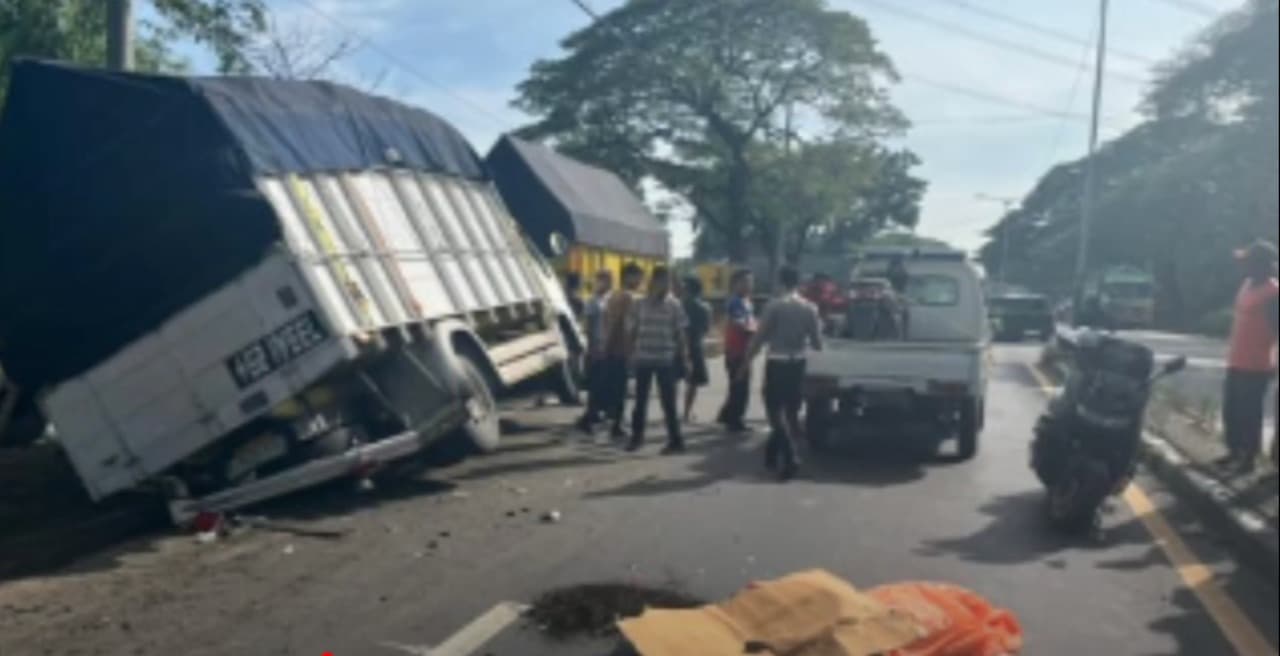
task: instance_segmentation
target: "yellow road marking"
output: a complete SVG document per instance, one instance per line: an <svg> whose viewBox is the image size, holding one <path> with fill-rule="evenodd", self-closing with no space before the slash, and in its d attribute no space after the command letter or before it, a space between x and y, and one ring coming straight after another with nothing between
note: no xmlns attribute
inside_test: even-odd
<svg viewBox="0 0 1280 656"><path fill-rule="evenodd" d="M1213 571L1201 562L1159 511L1144 491L1135 483L1131 483L1123 495L1124 500L1149 533L1174 568L1183 583L1196 597L1237 653L1243 656L1265 656L1277 653L1260 631L1235 602L1216 582ZM1054 384L1035 366L1027 365L1028 370L1043 391L1053 390Z"/></svg>
<svg viewBox="0 0 1280 656"><path fill-rule="evenodd" d="M1185 585L1192 591L1238 653L1245 656L1262 656L1276 653L1266 639L1240 608L1215 581L1214 573L1197 559L1192 551L1169 524L1142 489L1135 484L1131 484L1124 492L1123 498L1143 524L1172 564Z"/></svg>
<svg viewBox="0 0 1280 656"><path fill-rule="evenodd" d="M1038 366L1030 365L1025 365L1035 380L1041 391L1047 393L1051 392L1057 388L1047 376L1040 370Z"/></svg>

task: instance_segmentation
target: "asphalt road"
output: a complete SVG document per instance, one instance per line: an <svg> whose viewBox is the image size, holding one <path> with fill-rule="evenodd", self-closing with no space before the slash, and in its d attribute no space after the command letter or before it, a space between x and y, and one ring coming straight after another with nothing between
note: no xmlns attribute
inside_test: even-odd
<svg viewBox="0 0 1280 656"><path fill-rule="evenodd" d="M573 412L557 407L536 408L524 400L509 415L515 423L501 453L443 469L402 473L366 495L335 486L276 502L260 510L273 524L204 545L183 535L156 535L137 540L56 574L0 584L0 654L238 654L479 656L602 655L613 651L608 640L549 644L530 627L504 620L504 602L523 603L554 586L593 581L631 581L672 585L708 600L728 596L749 581L816 567L828 568L861 586L904 580L941 580L968 586L1019 615L1031 655L1236 654L1229 639L1259 632L1264 642L1258 653L1275 653L1278 599L1273 582L1237 565L1150 479L1138 482L1156 509L1117 502L1098 538L1074 540L1057 537L1041 523L1041 493L1026 465L1027 442L1045 397L1026 367L1037 357L1035 346L1009 345L995 352L988 424L979 456L969 463L922 462L881 449L810 462L799 481L776 483L761 475L760 437L726 437L707 427L691 430L691 451L684 456L660 457L657 442L634 457L561 429ZM472 634L458 632L469 625L483 637L489 624L498 632L474 650L448 651ZM698 414L710 418L721 391L709 389ZM539 520L550 509L563 514L556 524ZM1165 519L1177 534L1159 534Z"/></svg>

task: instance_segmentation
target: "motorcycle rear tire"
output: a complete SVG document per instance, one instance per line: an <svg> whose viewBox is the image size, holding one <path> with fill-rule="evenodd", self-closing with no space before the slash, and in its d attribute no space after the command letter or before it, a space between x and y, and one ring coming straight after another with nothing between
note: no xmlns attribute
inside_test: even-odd
<svg viewBox="0 0 1280 656"><path fill-rule="evenodd" d="M1063 476L1054 485L1048 486L1046 498L1046 513L1051 524L1057 529L1066 533L1075 534L1085 533L1095 527L1099 511L1107 495L1105 482L1095 480L1079 471L1070 471Z"/></svg>

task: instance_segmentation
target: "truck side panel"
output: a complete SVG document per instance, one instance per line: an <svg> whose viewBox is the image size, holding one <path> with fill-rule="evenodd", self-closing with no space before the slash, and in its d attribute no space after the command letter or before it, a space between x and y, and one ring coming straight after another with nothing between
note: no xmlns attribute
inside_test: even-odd
<svg viewBox="0 0 1280 656"><path fill-rule="evenodd" d="M488 187L458 179L403 170L389 170L341 175L291 175L285 178L261 177L259 185L281 219L288 248L306 264L306 270L331 321L344 333L394 326L407 321L470 314L539 300L541 296L528 267L526 245L513 230L510 217L487 197L495 193Z"/></svg>

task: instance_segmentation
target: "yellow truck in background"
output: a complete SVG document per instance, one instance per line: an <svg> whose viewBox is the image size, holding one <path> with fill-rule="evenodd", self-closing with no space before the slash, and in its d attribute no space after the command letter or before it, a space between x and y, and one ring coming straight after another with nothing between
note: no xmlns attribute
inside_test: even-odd
<svg viewBox="0 0 1280 656"><path fill-rule="evenodd" d="M581 279L580 298L585 300L591 293L595 274L602 269L612 272L616 283L626 263L636 263L648 274L656 266L670 261L670 241L667 229L646 207L634 191L613 173L566 156L546 146L507 135L500 138L486 157L486 165L506 205L540 251L551 260L564 281L569 274L577 274Z"/></svg>
<svg viewBox="0 0 1280 656"><path fill-rule="evenodd" d="M713 303L723 301L728 298L730 290L730 280L736 267L731 263L722 261L720 262L706 262L695 265L693 274L702 284L704 298Z"/></svg>
<svg viewBox="0 0 1280 656"><path fill-rule="evenodd" d="M591 246L579 243L569 245L563 255L554 258L552 262L563 281L569 273L579 274L582 284L580 295L584 300L594 292L594 282L596 273L601 270L610 271L616 284L620 277L622 268L629 263L634 263L642 269L647 279L655 266L667 264L667 260L663 258Z"/></svg>

